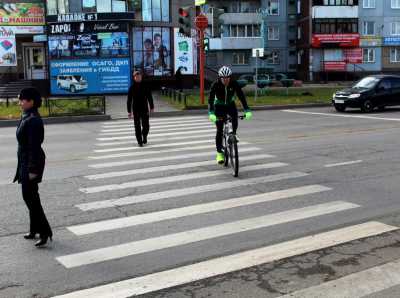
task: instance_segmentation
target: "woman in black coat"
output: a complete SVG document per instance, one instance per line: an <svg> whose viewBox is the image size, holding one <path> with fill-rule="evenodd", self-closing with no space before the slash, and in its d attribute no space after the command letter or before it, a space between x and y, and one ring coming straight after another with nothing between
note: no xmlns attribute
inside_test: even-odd
<svg viewBox="0 0 400 298"><path fill-rule="evenodd" d="M49 238L52 239L52 231L44 212L40 201L40 197L38 191L38 185L42 180L45 164L45 154L41 146L44 139L44 129L43 122L37 108L41 107L41 96L38 90L34 88L25 88L20 92L19 101L23 114L17 129L16 134L18 145L18 164L14 182L18 181L22 187L22 196L29 210L30 222L30 230L28 234L24 235L24 239L35 239L37 233L41 237L34 245L40 247L46 245Z"/></svg>

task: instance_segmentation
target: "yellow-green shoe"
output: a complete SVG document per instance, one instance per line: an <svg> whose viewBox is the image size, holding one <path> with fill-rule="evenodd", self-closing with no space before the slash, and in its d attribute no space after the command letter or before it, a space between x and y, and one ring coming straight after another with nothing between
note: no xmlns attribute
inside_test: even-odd
<svg viewBox="0 0 400 298"><path fill-rule="evenodd" d="M219 164L223 164L224 162L224 155L223 153L217 152L216 159L217 163Z"/></svg>

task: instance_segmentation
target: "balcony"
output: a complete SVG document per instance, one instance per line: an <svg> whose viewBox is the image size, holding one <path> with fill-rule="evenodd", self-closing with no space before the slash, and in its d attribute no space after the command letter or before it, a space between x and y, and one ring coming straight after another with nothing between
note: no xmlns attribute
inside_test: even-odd
<svg viewBox="0 0 400 298"><path fill-rule="evenodd" d="M220 18L223 24L261 24L262 20L261 14L257 13L223 13ZM206 14L207 17L210 25L212 22L212 14Z"/></svg>
<svg viewBox="0 0 400 298"><path fill-rule="evenodd" d="M312 9L312 17L315 18L358 18L358 6L314 6Z"/></svg>

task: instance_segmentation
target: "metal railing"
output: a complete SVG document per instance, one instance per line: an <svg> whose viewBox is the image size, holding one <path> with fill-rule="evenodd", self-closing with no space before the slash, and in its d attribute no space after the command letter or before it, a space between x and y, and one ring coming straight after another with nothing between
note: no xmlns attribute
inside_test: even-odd
<svg viewBox="0 0 400 298"><path fill-rule="evenodd" d="M98 115L106 115L106 101L105 96L88 96L86 97L58 98L43 98L42 106L40 109L42 114L46 114L47 117L68 116ZM6 100L0 101L0 107L5 101L5 105L8 109L12 104L17 105L19 99L13 98L7 98Z"/></svg>
<svg viewBox="0 0 400 298"><path fill-rule="evenodd" d="M163 87L161 89L161 94L165 96L167 96L175 102L183 103L184 108L187 108L187 96L189 96L185 93L171 88Z"/></svg>

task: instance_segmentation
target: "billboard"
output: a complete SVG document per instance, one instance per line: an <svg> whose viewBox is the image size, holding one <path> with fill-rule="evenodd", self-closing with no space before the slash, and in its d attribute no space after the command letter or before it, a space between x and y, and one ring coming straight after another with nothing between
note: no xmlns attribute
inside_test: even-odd
<svg viewBox="0 0 400 298"><path fill-rule="evenodd" d="M0 24L5 25L45 25L45 11L43 3L6 3L0 2Z"/></svg>
<svg viewBox="0 0 400 298"><path fill-rule="evenodd" d="M179 29L175 27L174 32L174 38L175 42L174 46L175 52L174 51L175 61L175 71L182 67L182 74L188 74L192 75L197 73L196 67L197 53L195 44L192 38L183 35L179 33Z"/></svg>
<svg viewBox="0 0 400 298"><path fill-rule="evenodd" d="M7 30L3 26L3 30L0 30L0 66L15 66L17 65L16 54L16 42L14 32L11 30Z"/></svg>
<svg viewBox="0 0 400 298"><path fill-rule="evenodd" d="M108 59L90 59L68 60L56 60L50 61L51 95L68 95L91 94L127 93L130 86L130 67L129 58L110 58Z"/></svg>
<svg viewBox="0 0 400 298"><path fill-rule="evenodd" d="M361 48L356 48L354 49L344 49L343 54L344 52L344 56L345 62L353 64L359 64L363 62L363 53Z"/></svg>

